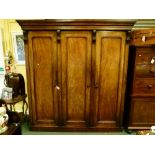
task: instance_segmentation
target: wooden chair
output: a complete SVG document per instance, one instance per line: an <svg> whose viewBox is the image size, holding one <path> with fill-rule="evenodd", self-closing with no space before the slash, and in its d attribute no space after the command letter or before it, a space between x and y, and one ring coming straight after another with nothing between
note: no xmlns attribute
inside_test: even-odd
<svg viewBox="0 0 155 155"><path fill-rule="evenodd" d="M17 97L13 97L13 98L9 100L5 100L6 104L10 106L10 110L14 110L15 112L15 104L19 102L23 102L22 109L23 114L26 115L27 115L28 105L27 101L26 100L27 94L23 95L18 95ZM26 104L26 108L25 110L25 106Z"/></svg>
<svg viewBox="0 0 155 155"><path fill-rule="evenodd" d="M5 79L4 83L6 87L9 87L13 89L12 99L6 100L5 99L6 104L10 106L10 110L14 110L15 112L15 104L19 102L22 102L23 103L22 110L24 115L27 115L28 105L28 104L26 100L27 94L25 92L25 85L24 76L23 78L22 74L18 73L8 73L5 75ZM26 109L25 107L26 105Z"/></svg>

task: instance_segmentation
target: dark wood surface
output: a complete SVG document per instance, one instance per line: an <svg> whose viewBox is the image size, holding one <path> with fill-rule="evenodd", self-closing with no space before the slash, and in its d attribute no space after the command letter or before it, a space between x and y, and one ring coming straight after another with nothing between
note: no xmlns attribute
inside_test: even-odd
<svg viewBox="0 0 155 155"><path fill-rule="evenodd" d="M121 126L122 122L121 123L122 117L122 112L124 103L121 101L123 101L123 97L122 95L124 86L123 84L124 76L125 76L123 72L125 67L124 62L127 53L125 53L125 36L126 38L125 32L109 32L103 31L101 32L97 32L96 43L96 52L95 59L96 69L94 73L95 75L95 83L94 87L95 95L94 94L95 102L95 107L96 111L95 116L95 120L94 125L96 125L96 127L102 127L109 126L113 127L118 128Z"/></svg>
<svg viewBox="0 0 155 155"><path fill-rule="evenodd" d="M155 117L154 113L155 109L155 85L154 70L155 62L151 63L151 60L154 59L155 54L155 50L154 46L142 44L141 42L135 42L135 46L131 47L129 52L130 54L129 58L128 77L126 103L125 109L126 115L125 113L127 128L130 129L148 129L155 124ZM143 31L135 32L136 35L140 35L140 37L142 33L150 33L150 29L149 31Z"/></svg>
<svg viewBox="0 0 155 155"><path fill-rule="evenodd" d="M138 46L139 46L154 45L155 43L155 29L144 29L140 30L137 30L132 32L132 38L130 42L130 44Z"/></svg>
<svg viewBox="0 0 155 155"><path fill-rule="evenodd" d="M155 110L155 98L151 97L147 98L148 97L132 97L131 102L130 112L129 127L127 128L132 129L145 129L143 128L151 129L149 128L155 124L154 108Z"/></svg>
<svg viewBox="0 0 155 155"><path fill-rule="evenodd" d="M15 104L22 101L26 99L27 95L18 95L17 97L7 100L5 100L6 104L16 105Z"/></svg>
<svg viewBox="0 0 155 155"><path fill-rule="evenodd" d="M44 31L34 31L29 33L28 39L29 51L28 50L29 57L28 55L29 68L28 79L30 79L31 77L30 84L31 90L30 96L32 96L32 101L29 102L32 102L30 109L31 116L31 120L34 124L38 123L49 124L52 126L57 124L54 123L58 121L58 110L57 95L57 91L55 88L57 84L56 78L57 68L57 56L56 32Z"/></svg>
<svg viewBox="0 0 155 155"><path fill-rule="evenodd" d="M61 60L59 56L58 61L62 62L61 63L61 73L62 77L62 81L57 82L61 83L60 90L62 94L62 100L61 104L62 112L61 117L66 126L75 126L73 127L80 126L85 126L89 123L90 99L91 77L91 55L92 47L91 49L92 37L92 33L88 31L66 31L61 33Z"/></svg>
<svg viewBox="0 0 155 155"><path fill-rule="evenodd" d="M55 20L49 19L45 19L43 20L17 20L17 22L21 25L23 30L59 30L95 30L93 29L100 30L131 30L136 21L137 20L131 20L111 19L108 20L104 19L105 20L97 19L61 19Z"/></svg>
<svg viewBox="0 0 155 155"><path fill-rule="evenodd" d="M8 124L8 128L5 132L0 134L1 135L21 135L22 134L21 131L21 125L19 124Z"/></svg>
<svg viewBox="0 0 155 155"><path fill-rule="evenodd" d="M22 110L25 115L27 115L28 105L27 100L26 102L27 94L23 95L18 95L18 96L8 100L5 100L6 104L10 106L10 110L13 110L13 108L15 112L15 104L21 102L22 102L23 106L22 104ZM25 107L26 104L26 109Z"/></svg>
<svg viewBox="0 0 155 155"><path fill-rule="evenodd" d="M54 20L30 21L24 20L19 22L23 30L26 30L25 35L26 65L28 85L30 121L31 130L66 131L114 131L122 129L122 123L124 107L124 100L128 54L128 46L126 40L126 30L129 30L134 23L133 21L126 21L82 20L72 21ZM106 30L115 30L113 31L104 31Z"/></svg>

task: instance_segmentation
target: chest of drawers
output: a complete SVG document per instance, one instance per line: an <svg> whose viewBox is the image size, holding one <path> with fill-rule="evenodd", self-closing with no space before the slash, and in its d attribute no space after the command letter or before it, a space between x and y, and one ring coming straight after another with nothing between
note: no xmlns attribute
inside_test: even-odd
<svg viewBox="0 0 155 155"><path fill-rule="evenodd" d="M144 46L132 46L130 47L129 58L128 75L126 104L126 108L127 110L125 115L126 115L128 129L150 129L151 126L155 125L155 46L151 45L150 46L146 46L142 45Z"/></svg>

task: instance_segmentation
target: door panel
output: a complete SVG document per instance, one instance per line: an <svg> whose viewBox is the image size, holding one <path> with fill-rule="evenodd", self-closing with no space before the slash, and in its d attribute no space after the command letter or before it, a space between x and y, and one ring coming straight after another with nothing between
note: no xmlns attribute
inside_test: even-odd
<svg viewBox="0 0 155 155"><path fill-rule="evenodd" d="M90 97L91 73L91 33L89 32L69 31L71 32L62 32L61 39L61 50L62 72L62 102L64 121L67 125L71 125L73 124L78 126L85 125L89 120L89 115Z"/></svg>
<svg viewBox="0 0 155 155"><path fill-rule="evenodd" d="M55 75L56 63L56 33L47 31L46 32L42 31L39 32L30 32L28 38L29 36L29 53L30 75L31 80L32 104L29 106L33 106L32 110L33 108L32 114L33 116L31 121L35 124L39 125L43 124L50 125L54 125L54 122L57 116L56 98L54 97L55 95L54 88L53 86L56 79Z"/></svg>
<svg viewBox="0 0 155 155"><path fill-rule="evenodd" d="M103 31L101 32L97 32L96 41L96 73L95 77L96 103L96 122L97 126L104 127L108 126L109 127L116 127L120 122L120 117L121 97L122 91L123 69L125 45L125 33L123 32L107 32Z"/></svg>

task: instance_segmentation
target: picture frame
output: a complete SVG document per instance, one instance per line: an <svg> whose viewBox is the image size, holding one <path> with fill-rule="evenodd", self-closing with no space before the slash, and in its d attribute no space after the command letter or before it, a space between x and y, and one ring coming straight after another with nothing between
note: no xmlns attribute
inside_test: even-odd
<svg viewBox="0 0 155 155"><path fill-rule="evenodd" d="M20 65L24 65L25 63L25 58L24 43L24 37L22 32L13 32L12 37L13 35L13 40L15 59L16 63Z"/></svg>
<svg viewBox="0 0 155 155"><path fill-rule="evenodd" d="M2 89L2 93L1 98L5 100L11 100L12 98L13 89L9 87L6 87Z"/></svg>

